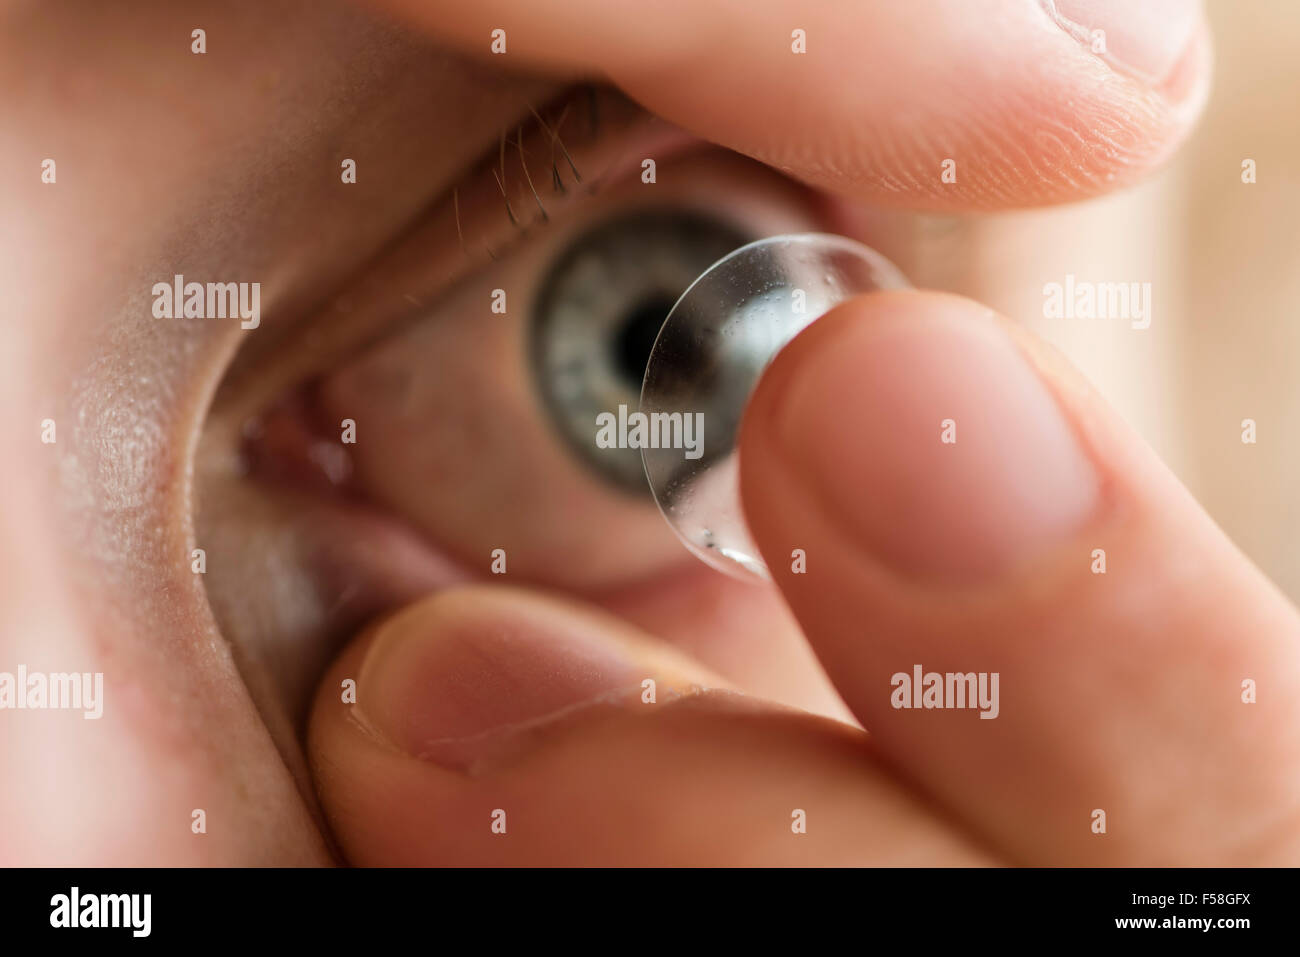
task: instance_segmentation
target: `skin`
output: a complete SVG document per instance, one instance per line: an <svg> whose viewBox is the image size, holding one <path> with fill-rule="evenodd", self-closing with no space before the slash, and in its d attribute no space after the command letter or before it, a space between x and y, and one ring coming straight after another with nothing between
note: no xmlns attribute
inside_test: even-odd
<svg viewBox="0 0 1300 957"><path fill-rule="evenodd" d="M0 5L0 80L25 94L0 101L0 178L6 185L0 437L13 454L0 513L0 667L105 672L105 716L33 711L0 714L0 822L0 862L18 864L433 864L1294 863L1300 854L1297 615L1065 362L971 301L929 292L863 296L822 319L772 364L746 414L741 455L745 510L779 591L724 580L681 554L653 511L620 503L529 430L495 448L456 446L454 391L415 394L446 462L486 457L430 499L428 463L393 459L416 444L362 384L368 363L432 362L467 331L448 318L423 333L391 329L433 304L485 302L481 292L543 267L545 248L619 200L647 147L684 180L742 182L764 228L835 223L889 252L892 238L860 210L880 204L961 212L1082 199L1135 180L1164 160L1191 127L1209 79L1203 32L1158 80L1139 79L1090 54L1031 3L1000 0L976 21L954 0L797 12L811 49L792 85L783 4L748 5L746 18L670 7L648 25L605 3L549 10L498 0L461 12L396 0L387 4L145 4L112 18L95 3ZM958 483L930 502L902 497L888 467L934 454L942 403L964 424L1008 379L951 358L972 327L1012 347L1064 433L1059 497L1033 498L1033 485ZM594 74L657 115L628 162L613 137L573 147L601 187L594 199L574 189L521 239L475 162L514 127L534 151L550 144L527 110ZM361 408L355 483L365 505L240 470L241 429L299 381L326 377L331 416ZM263 328L154 320L148 288L172 274L262 281ZM891 709L889 673L916 662L1004 675L1000 717ZM838 475L812 452L866 433L883 407L904 427L848 479L883 482L897 494L826 507ZM497 329L452 355L485 362L474 383L495 419L537 425ZM488 477L515 473L550 467L548 489L622 532L624 558L601 537L537 520L551 502L493 493ZM963 468L1031 467L1041 450L959 429ZM489 581L481 522L494 515L518 560L504 583ZM878 370L859 396L809 387L845 361ZM294 418L266 419L287 443L269 462L299 466ZM509 28L507 63L486 53L490 29ZM936 172L943 157L959 157L959 183L944 189ZM1103 580L1088 565L1100 541L1116 566ZM464 188L462 235L449 217L448 193ZM1238 691L1247 676L1269 689L1249 708ZM611 126L647 119L608 100ZM342 157L358 158L358 184L340 186ZM752 159L703 152L682 130ZM57 185L38 182L42 158L58 159ZM190 571L196 542L209 550L207 576ZM194 26L208 30L208 54L189 53ZM807 575L789 571L794 544L810 557ZM1089 828L1096 807L1113 822L1103 838ZM43 418L57 420L57 443L38 442ZM791 834L792 809L807 811L807 834ZM507 812L507 837L490 831L493 810ZM811 196L759 163L825 191ZM749 94L738 106L733 78L744 71ZM207 833L191 832L193 809L206 811ZM357 704L341 702L343 681L356 680ZM1005 516L985 530L969 516Z"/></svg>

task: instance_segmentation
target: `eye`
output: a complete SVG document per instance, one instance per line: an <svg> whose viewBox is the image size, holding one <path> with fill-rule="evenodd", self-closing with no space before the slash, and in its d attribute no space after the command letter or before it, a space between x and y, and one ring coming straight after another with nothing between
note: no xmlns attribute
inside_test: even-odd
<svg viewBox="0 0 1300 957"><path fill-rule="evenodd" d="M194 464L194 522L211 610L277 735L303 716L318 676L333 652L369 620L466 578L564 590L594 602L666 637L706 645L730 640L716 623L733 612L723 598L727 586L684 549L650 497L637 450L599 449L596 414L636 407L648 349L680 292L719 257L755 238L785 233L840 231L844 209L761 164L701 142L607 90L578 89L507 132L422 210L354 275L324 275L307 299L285 298L241 344L212 399ZM745 661L754 635L787 628L780 605L745 590ZM657 183L641 180L647 157L657 160Z"/></svg>
<svg viewBox="0 0 1300 957"><path fill-rule="evenodd" d="M592 591L621 587L693 562L653 505L637 449L602 449L597 444L597 414L636 409L647 355L666 314L686 287L715 260L755 237L821 228L809 191L759 164L703 144L659 163L657 184L643 184L638 176L604 183L597 194L583 196L567 211L521 231L500 211L515 240L508 250L492 236L493 259L434 293L406 296L409 281L362 284L359 291L409 303L384 335L368 337L277 404L294 411L287 431L264 416L265 435L290 435L300 466L347 475L347 499L401 524L468 574L485 576L503 566L510 580ZM443 256L464 255L454 223ZM355 423L352 444L339 444L343 422ZM476 229L465 229L467 245L481 241ZM409 258L430 271L449 266ZM342 323L357 307L334 317Z"/></svg>
<svg viewBox="0 0 1300 957"><path fill-rule="evenodd" d="M639 449L600 448L592 441L598 413L617 411L621 405L635 412L650 349L669 310L689 284L713 262L754 237L728 221L689 209L631 212L589 230L564 249L545 273L531 316L529 349L535 386L552 422L572 452L604 479L630 493L646 495L647 486Z"/></svg>

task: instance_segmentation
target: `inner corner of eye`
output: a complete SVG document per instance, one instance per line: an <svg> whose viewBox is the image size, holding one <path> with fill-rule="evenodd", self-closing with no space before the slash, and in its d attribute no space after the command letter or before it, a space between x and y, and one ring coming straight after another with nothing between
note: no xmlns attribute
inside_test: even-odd
<svg viewBox="0 0 1300 957"><path fill-rule="evenodd" d="M642 383L653 344L670 310L687 287L717 260L756 237L737 224L696 208L642 210L618 215L586 229L561 250L542 274L530 321L529 352L536 385L552 423L570 451L600 477L623 492L650 497L639 448L601 448L596 441L598 415L638 408Z"/></svg>

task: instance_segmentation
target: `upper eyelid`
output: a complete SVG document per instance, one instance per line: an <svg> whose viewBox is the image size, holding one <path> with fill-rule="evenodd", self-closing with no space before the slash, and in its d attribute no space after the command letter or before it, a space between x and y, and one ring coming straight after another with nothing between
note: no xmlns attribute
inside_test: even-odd
<svg viewBox="0 0 1300 957"><path fill-rule="evenodd" d="M654 116L611 89L586 85L558 99L548 114L552 118L545 126L532 117L533 107L527 107L531 124L522 119L504 131L491 151L465 173L420 225L411 242L421 246L429 237L460 246L460 257L446 257L431 271L427 257L412 277L422 291L413 295L426 302L466 275L505 257L513 247L549 226L553 218L601 192L604 187L638 168L642 154L662 156L697 140ZM562 135L567 161L557 147L557 163L568 169L570 159L582 178L566 176L562 191L546 184L550 194L543 197L545 216L533 192L543 193L534 173L551 170L550 145L553 132ZM553 121L580 100L588 111L593 96L598 118L594 128L586 124L574 135ZM392 334L399 323L386 323L377 338ZM523 147L513 146L515 131L523 130ZM501 173L502 142L506 159L504 178ZM408 320L419 321L423 314L417 311ZM526 156L528 175L521 162Z"/></svg>
<svg viewBox="0 0 1300 957"><path fill-rule="evenodd" d="M229 423L257 413L295 383L305 381L424 316L446 289L505 255L515 245L546 227L536 205L514 225L507 213L499 186L501 138L418 218L414 226L392 242L333 298L295 325L290 341L232 365L212 409ZM645 154L662 157L699 141L661 120L607 87L575 87L547 108L536 107L543 117L558 117L566 102L596 96L600 119L594 137L587 126L564 126L564 144L583 178L580 185L566 175L564 193L552 192L546 206L548 218L556 218L630 172ZM512 142L515 129L521 129L530 171L549 170L550 135L531 115L533 107L524 102L515 120L506 129ZM519 167L517 148L507 151L506 189L516 213L529 209L521 200L534 201Z"/></svg>

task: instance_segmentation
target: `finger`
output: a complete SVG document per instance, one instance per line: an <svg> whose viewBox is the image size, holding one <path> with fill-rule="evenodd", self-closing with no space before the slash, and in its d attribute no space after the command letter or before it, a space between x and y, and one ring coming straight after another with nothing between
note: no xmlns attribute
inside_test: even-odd
<svg viewBox="0 0 1300 957"><path fill-rule="evenodd" d="M884 755L1016 859L1031 862L1198 863L1294 861L1300 852L1300 660L1295 613L1264 577L1243 558L1147 448L1061 363L985 308L955 296L903 291L856 298L821 318L777 357L761 382L743 425L741 459L744 508L765 558L829 673ZM987 674L988 706L958 701L956 681L928 702L909 686L917 667L924 674ZM806 550L806 574L791 571L791 549Z"/></svg>
<svg viewBox="0 0 1300 957"><path fill-rule="evenodd" d="M631 3L588 0L557 5L513 0L493 0L454 8L425 0L385 0L438 37L471 51L502 63L602 73L648 108L691 131L824 187L872 199L940 209L1022 206L1076 199L1132 182L1166 157L1183 137L1204 101L1210 72L1209 43L1198 0L1163 0L1142 6L1103 0L991 0L975 10L967 0L934 0L802 5L775 0L739 5L674 1L648 9Z"/></svg>
<svg viewBox="0 0 1300 957"><path fill-rule="evenodd" d="M473 586L445 591L412 606L353 644L327 676L318 695L309 734L309 750L327 817L348 861L365 865L759 864L972 863L986 860L874 766L863 733L846 725L720 691L704 669L603 615L512 589ZM348 676L357 679L355 704L341 702L339 687ZM647 678L656 681L654 702L647 699Z"/></svg>

